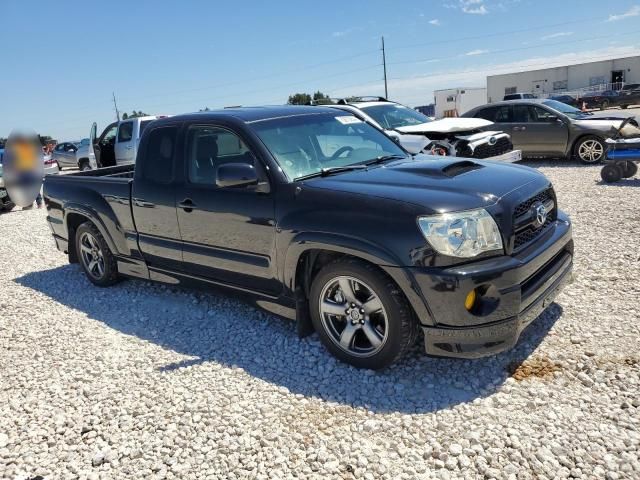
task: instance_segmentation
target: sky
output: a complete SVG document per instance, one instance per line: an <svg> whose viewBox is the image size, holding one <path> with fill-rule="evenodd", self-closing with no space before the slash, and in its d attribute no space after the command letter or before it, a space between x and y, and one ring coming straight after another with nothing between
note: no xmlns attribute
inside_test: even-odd
<svg viewBox="0 0 640 480"><path fill-rule="evenodd" d="M113 0L109 2L68 1L0 0L0 137L6 137L14 128L29 128L62 141L87 138L92 122L97 121L99 131L115 119L113 93L120 111L142 110L150 114L175 114L234 105L283 104L291 93L321 91L334 97L354 95L384 95L381 37L385 38L389 98L414 107L433 102L433 89L456 87L486 86L486 75L640 54L640 0L402 0L375 0L185 1Z"/></svg>

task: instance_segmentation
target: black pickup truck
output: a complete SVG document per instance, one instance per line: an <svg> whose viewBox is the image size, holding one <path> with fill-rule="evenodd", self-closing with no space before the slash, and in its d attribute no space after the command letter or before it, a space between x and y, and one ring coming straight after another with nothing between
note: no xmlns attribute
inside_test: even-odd
<svg viewBox="0 0 640 480"><path fill-rule="evenodd" d="M93 284L108 287L123 276L180 284L222 286L250 293L261 307L296 320L300 335L317 331L324 344L337 357L356 366L377 369L391 364L410 348L422 330L427 354L474 358L503 351L515 345L523 329L543 311L571 276L573 247L570 219L558 209L553 187L545 176L528 167L454 158L409 155L389 137L346 112L327 108L294 106L243 108L178 116L154 121L143 134L136 164L47 178L43 187L49 222L58 248L68 254L70 262L79 262Z"/></svg>

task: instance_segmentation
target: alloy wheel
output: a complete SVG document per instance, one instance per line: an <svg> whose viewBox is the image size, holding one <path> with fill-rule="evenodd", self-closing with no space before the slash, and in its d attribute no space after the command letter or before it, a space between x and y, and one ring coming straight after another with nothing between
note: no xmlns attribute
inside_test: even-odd
<svg viewBox="0 0 640 480"><path fill-rule="evenodd" d="M82 262L87 272L94 278L98 280L104 276L105 268L105 263L103 253L99 243L94 236L87 232L83 232L80 238L80 245Z"/></svg>
<svg viewBox="0 0 640 480"><path fill-rule="evenodd" d="M351 355L358 357L368 357L374 355L384 347L388 336L388 317L381 300L372 288L359 279L347 276L339 276L328 281L322 289L319 304L320 319L325 330L329 335L330 339L341 349Z"/></svg>
<svg viewBox="0 0 640 480"><path fill-rule="evenodd" d="M581 143L578 150L578 154L581 160L587 163L595 163L599 161L602 157L604 153L604 148L601 142L594 140L590 139L585 141Z"/></svg>

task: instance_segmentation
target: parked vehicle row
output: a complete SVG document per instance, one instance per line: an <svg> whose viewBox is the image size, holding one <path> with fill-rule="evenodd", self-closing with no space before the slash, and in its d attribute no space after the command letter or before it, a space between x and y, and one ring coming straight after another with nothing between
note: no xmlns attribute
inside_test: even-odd
<svg viewBox="0 0 640 480"><path fill-rule="evenodd" d="M515 148L520 150L528 157L538 157L563 158L575 156L583 163L591 164L600 162L604 157L606 149L605 139L613 135L625 119L624 117L597 117L590 113L583 112L578 109L554 100L531 99L499 102L478 107L464 114L464 117L485 119L495 123L498 127L510 135Z"/></svg>
<svg viewBox="0 0 640 480"><path fill-rule="evenodd" d="M472 358L513 348L522 332L550 303L572 276L573 246L570 220L559 208L553 186L541 172L524 166L465 158L411 155L376 127L349 112L327 107L286 106L231 109L159 119L148 125L141 140L135 164L46 178L44 189L49 221L58 249L68 254L69 262L79 262L90 281L99 286L110 286L123 276L187 285L192 283L221 286L251 294L261 307L296 320L300 335L317 331L326 348L339 358L358 367L380 369L404 355L422 331L427 354Z"/></svg>
<svg viewBox="0 0 640 480"><path fill-rule="evenodd" d="M392 138L396 139L406 150L413 154L426 153L437 155L453 156L513 162L521 160L521 151L514 151L508 134L502 131L490 130L493 123L483 119L447 118L435 121L415 110L401 104L379 97L352 97L335 101L328 106L345 111L383 131Z"/></svg>

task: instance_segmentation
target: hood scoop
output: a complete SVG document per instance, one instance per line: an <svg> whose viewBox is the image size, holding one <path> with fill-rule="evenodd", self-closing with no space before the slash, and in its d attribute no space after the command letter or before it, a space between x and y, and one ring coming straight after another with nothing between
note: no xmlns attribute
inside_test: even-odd
<svg viewBox="0 0 640 480"><path fill-rule="evenodd" d="M464 173L479 169L484 168L484 166L471 161L466 160L449 164L442 169L442 173L447 176L451 178L455 177Z"/></svg>

